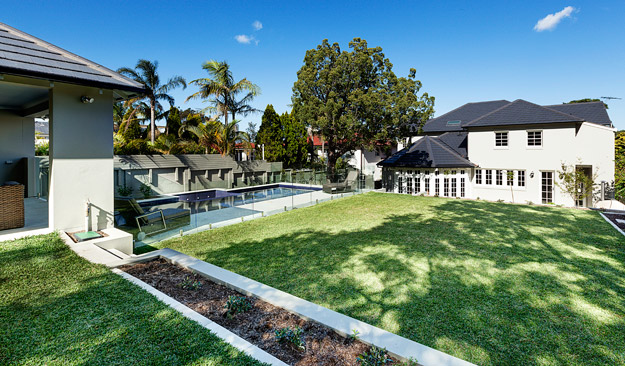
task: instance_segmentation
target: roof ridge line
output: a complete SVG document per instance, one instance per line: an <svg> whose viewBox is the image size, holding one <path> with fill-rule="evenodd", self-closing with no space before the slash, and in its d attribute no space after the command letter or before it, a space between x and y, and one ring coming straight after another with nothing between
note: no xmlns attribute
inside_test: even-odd
<svg viewBox="0 0 625 366"><path fill-rule="evenodd" d="M473 120L468 122L465 124L461 124L461 126L462 128L482 119L500 110L509 106L514 103L518 100L521 100L519 99L504 105L496 109L477 118Z"/></svg>
<svg viewBox="0 0 625 366"><path fill-rule="evenodd" d="M444 149L451 153L455 154L457 156L461 159L473 165L476 165L469 160L463 157L455 151L448 145L442 141L441 141L436 137L432 138L437 140L435 142L439 144L440 147Z"/></svg>

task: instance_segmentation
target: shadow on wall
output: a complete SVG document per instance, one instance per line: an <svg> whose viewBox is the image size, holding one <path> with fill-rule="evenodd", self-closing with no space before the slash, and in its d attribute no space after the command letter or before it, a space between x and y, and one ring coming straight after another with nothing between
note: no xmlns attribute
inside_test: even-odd
<svg viewBox="0 0 625 366"><path fill-rule="evenodd" d="M336 202L313 209L323 211L325 225L319 226L319 218L310 218L314 211L307 209L287 214L304 229L286 234L275 233L275 237L259 240L250 234L242 239L225 230L203 234L210 245L202 246L192 243L203 237L199 234L191 240L184 238L170 240L166 245L238 273L480 365L617 364L625 359L623 340L625 336L625 252L619 239L596 213L587 211L420 197L394 196L388 199L393 203L382 207L373 206L380 194L352 198L351 204ZM345 219L328 222L326 218L358 214L340 211L345 207L353 207L356 199L358 207L373 207L365 215L380 214L381 222L367 229L343 230ZM248 223L247 232L256 232L280 219L275 217ZM389 206L396 212L415 211L410 214L389 214Z"/></svg>

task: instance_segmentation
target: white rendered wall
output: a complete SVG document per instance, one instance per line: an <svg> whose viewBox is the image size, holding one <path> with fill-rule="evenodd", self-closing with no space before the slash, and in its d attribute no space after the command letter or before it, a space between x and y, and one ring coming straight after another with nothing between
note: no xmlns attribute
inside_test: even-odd
<svg viewBox="0 0 625 366"><path fill-rule="evenodd" d="M92 203L91 218L91 230L99 230L113 226L113 127L112 112L113 100L111 91L79 86L56 83L50 92L50 173L49 216L50 228L69 231L84 229L86 205L87 199ZM80 99L84 95L96 98L92 104L83 104Z"/></svg>
<svg viewBox="0 0 625 366"><path fill-rule="evenodd" d="M597 181L605 180L611 182L614 178L614 130L589 123L583 123L577 132L574 124L553 128L546 128L542 126L534 126L530 128L500 129L496 131L508 131L508 147L495 147L495 131L491 130L477 131L471 130L468 135L469 160L478 165L480 169L493 169L493 185L477 185L473 176L473 198L512 201L513 192L515 202L524 203L528 202L541 203L541 171L552 171L554 176L554 203L569 206L575 206L572 197L562 193L555 183L558 178L557 174L563 164L592 166L594 172L599 173ZM516 187L516 181L512 192L505 182L505 174L503 186L494 185L496 169L503 170L526 170L526 187ZM543 130L542 147L527 147L527 130ZM485 178L483 173L483 184Z"/></svg>
<svg viewBox="0 0 625 366"><path fill-rule="evenodd" d="M351 165L360 170L362 168L363 173L367 175L373 175L375 180L382 180L382 169L376 164L397 151L395 148L390 151L390 155L386 155L385 153L381 152L377 154L375 151L368 151L356 150L353 155L348 161L348 164Z"/></svg>
<svg viewBox="0 0 625 366"><path fill-rule="evenodd" d="M31 196L35 194L34 163L35 150L34 143L35 133L34 122L34 118L30 117L22 117L7 111L0 111L0 186L6 181L16 179L13 175L21 158L29 158L29 162L27 168L29 182L21 181L20 183L27 185L28 189L27 195Z"/></svg>

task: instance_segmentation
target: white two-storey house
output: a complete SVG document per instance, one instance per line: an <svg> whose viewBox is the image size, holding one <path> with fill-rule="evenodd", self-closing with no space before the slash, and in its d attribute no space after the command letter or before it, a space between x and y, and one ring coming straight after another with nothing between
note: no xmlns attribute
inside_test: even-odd
<svg viewBox="0 0 625 366"><path fill-rule="evenodd" d="M383 182L387 191L401 193L473 198L525 203L560 204L567 206L593 206L594 201L604 199L598 194L576 201L558 186L563 165L577 169L595 178L597 193L601 182L612 183L614 179L614 129L603 103L599 102L542 106L522 100L512 102L501 100L466 104L439 117L429 120L423 127L424 136L417 137L417 141L378 164L383 167Z"/></svg>

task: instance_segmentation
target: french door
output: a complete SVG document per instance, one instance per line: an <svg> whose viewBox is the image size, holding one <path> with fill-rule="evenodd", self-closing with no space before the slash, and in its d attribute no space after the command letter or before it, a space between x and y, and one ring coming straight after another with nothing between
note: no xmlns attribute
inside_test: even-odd
<svg viewBox="0 0 625 366"><path fill-rule="evenodd" d="M544 171L540 173L542 174L541 181L542 203L545 204L553 203L553 190L554 186L553 181L553 172Z"/></svg>

